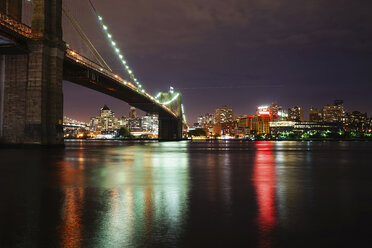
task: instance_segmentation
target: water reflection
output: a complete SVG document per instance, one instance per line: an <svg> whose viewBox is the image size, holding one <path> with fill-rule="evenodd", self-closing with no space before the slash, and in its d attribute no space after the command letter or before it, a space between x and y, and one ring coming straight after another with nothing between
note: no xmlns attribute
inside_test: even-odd
<svg viewBox="0 0 372 248"><path fill-rule="evenodd" d="M275 168L273 150L273 146L272 142L256 142L257 149L256 154L254 165L253 175L252 176L256 193L258 208L259 214L258 212L257 221L259 226L260 234L260 247L270 247L271 245L270 235L273 229L276 222L275 195L275 185L276 183Z"/></svg>
<svg viewBox="0 0 372 248"><path fill-rule="evenodd" d="M159 146L149 144L145 146L134 146L108 149L105 153L96 152L95 154L78 152L70 152L60 164L60 187L64 188L64 202L62 209L63 214L60 226L61 247L81 247L83 241L85 246L94 247L112 247L145 246L153 237L154 232L164 232L167 238L157 242L173 246L176 241L174 237L180 234L185 217L188 200L189 177L188 170L188 153L183 151L179 143L167 143L166 147L159 148ZM84 237L94 237L92 243L84 243L81 233L84 228ZM89 168L89 172L85 172L84 168Z"/></svg>
<svg viewBox="0 0 372 248"><path fill-rule="evenodd" d="M372 172L370 157L372 143L362 142L339 143L335 142L233 142L164 143L98 142L84 143L76 142L62 150L0 150L0 247L151 247L316 247L320 245L326 247L359 247L372 242L370 225L372 221L370 205L372 201L370 176Z"/></svg>

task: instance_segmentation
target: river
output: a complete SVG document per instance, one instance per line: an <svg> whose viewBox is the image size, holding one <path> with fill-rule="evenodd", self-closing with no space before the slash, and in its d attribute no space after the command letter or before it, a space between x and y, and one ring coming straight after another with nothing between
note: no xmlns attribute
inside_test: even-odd
<svg viewBox="0 0 372 248"><path fill-rule="evenodd" d="M364 244L372 245L372 142L273 142L269 141L253 142L246 141L174 142L67 141L65 149L0 149L0 247L87 247L91 248L116 247L360 247Z"/></svg>

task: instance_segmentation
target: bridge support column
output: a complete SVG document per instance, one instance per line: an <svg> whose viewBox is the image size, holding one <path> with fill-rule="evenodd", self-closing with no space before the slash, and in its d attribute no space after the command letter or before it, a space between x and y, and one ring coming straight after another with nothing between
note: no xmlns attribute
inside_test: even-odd
<svg viewBox="0 0 372 248"><path fill-rule="evenodd" d="M27 44L29 50L28 54L6 55L4 69L4 94L2 135L0 141L5 144L25 144L48 145L63 145L63 99L62 86L63 64L65 49L65 45L62 39L61 14L62 10L62 4L61 0L34 0L34 11L32 23L32 31L41 35L40 39L31 41Z"/></svg>
<svg viewBox="0 0 372 248"><path fill-rule="evenodd" d="M174 141L181 140L182 138L182 119L178 119L167 117L166 117L159 115L159 131L158 135L159 141Z"/></svg>

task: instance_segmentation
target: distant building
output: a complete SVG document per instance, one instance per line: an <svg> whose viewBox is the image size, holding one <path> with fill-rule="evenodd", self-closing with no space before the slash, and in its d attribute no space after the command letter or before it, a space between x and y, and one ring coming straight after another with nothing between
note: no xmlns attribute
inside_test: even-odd
<svg viewBox="0 0 372 248"><path fill-rule="evenodd" d="M269 106L269 110L272 116L272 119L275 120L279 117L278 114L280 110L281 112L283 108L276 103L278 102L273 102L271 106Z"/></svg>
<svg viewBox="0 0 372 248"><path fill-rule="evenodd" d="M349 112L345 113L344 123L344 127L346 131L365 132L369 130L370 129L369 120L367 114L368 113L362 113L358 111L352 111L354 112Z"/></svg>
<svg viewBox="0 0 372 248"><path fill-rule="evenodd" d="M310 109L309 118L310 122L321 122L323 119L321 111L318 111L316 108L312 107Z"/></svg>
<svg viewBox="0 0 372 248"><path fill-rule="evenodd" d="M154 133L158 133L159 124L158 117L159 116L151 114L147 114L141 118L141 127L144 131Z"/></svg>
<svg viewBox="0 0 372 248"><path fill-rule="evenodd" d="M215 123L215 116L212 114L206 113L204 116L202 115L198 117L198 126L200 127L204 127L212 125Z"/></svg>
<svg viewBox="0 0 372 248"><path fill-rule="evenodd" d="M271 121L271 116L269 115L257 115L252 117L252 127L251 131L256 134L269 134L270 132L270 128L269 124Z"/></svg>
<svg viewBox="0 0 372 248"><path fill-rule="evenodd" d="M280 121L276 122L270 122L270 132L273 134L277 134L283 132L297 132L301 133L309 131L337 131L342 130L342 125L338 123L313 122L304 122L284 121Z"/></svg>
<svg viewBox="0 0 372 248"><path fill-rule="evenodd" d="M142 125L141 118L137 117L135 118L129 118L127 121L127 125L126 127L131 131L135 131L142 130Z"/></svg>
<svg viewBox="0 0 372 248"><path fill-rule="evenodd" d="M334 103L334 105L325 105L323 108L323 121L326 122L336 122L341 123L344 121L345 113L344 109L343 102L342 100L335 100Z"/></svg>
<svg viewBox="0 0 372 248"><path fill-rule="evenodd" d="M129 113L129 119L133 119L137 118L137 114L136 109L135 107L131 107Z"/></svg>
<svg viewBox="0 0 372 248"><path fill-rule="evenodd" d="M110 110L110 109L107 105L103 105L105 106L100 110L100 116L94 117L91 118L89 125L91 131L113 131L119 128L120 128L118 118L115 117L114 112Z"/></svg>
<svg viewBox="0 0 372 248"><path fill-rule="evenodd" d="M234 113L233 109L228 108L226 105L220 108L216 109L215 120L216 124L229 123L233 122L234 120Z"/></svg>
<svg viewBox="0 0 372 248"><path fill-rule="evenodd" d="M303 109L301 107L295 106L296 107L289 108L288 111L288 120L290 121L294 121L298 122L300 121L304 121L303 114Z"/></svg>
<svg viewBox="0 0 372 248"><path fill-rule="evenodd" d="M253 116L243 115L244 116L239 116L237 119L237 128L239 129L238 132L247 135L249 135L252 129L252 122Z"/></svg>

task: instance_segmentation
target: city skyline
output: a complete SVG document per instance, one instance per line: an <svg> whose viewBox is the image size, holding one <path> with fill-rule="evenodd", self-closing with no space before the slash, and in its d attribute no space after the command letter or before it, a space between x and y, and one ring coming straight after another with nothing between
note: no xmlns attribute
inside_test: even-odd
<svg viewBox="0 0 372 248"><path fill-rule="evenodd" d="M372 149L372 28L372 0L155 0L0 0L0 191L1 247L190 247L194 248L241 247L263 248L336 247L363 247L372 241L371 231L372 173L371 153Z"/></svg>
<svg viewBox="0 0 372 248"><path fill-rule="evenodd" d="M303 112L303 121L309 121L310 117L311 109L319 110L321 112L323 107L328 105L331 106L334 104L334 101L339 101L336 99L333 100L328 102L322 105L320 104L313 104L308 107L304 107L297 104L293 104L289 106L284 106L280 103L274 101L270 103L253 106L251 106L247 109L253 109L253 111L246 111L242 113L235 111L235 108L228 104L222 104L206 112L202 112L196 113L194 120L189 118L187 118L189 126L191 126L198 121L198 118L207 114L211 114L215 115L215 111L219 108L224 106L231 107L235 112L234 117L238 116L249 115L253 115L256 113L257 107L262 106L271 106L271 104L276 103L280 105L287 113L290 108L299 106ZM84 122L88 123L92 117L97 115L102 106L107 105L111 109L119 116L125 117L129 116L131 106L128 105L123 108L118 109L114 109L111 105L105 103L103 104L97 103L98 108L93 111L95 113L85 119L81 119L81 115L77 114L76 116L72 115L70 116L65 114L65 115L75 120ZM368 117L372 117L372 113L362 111L358 109L351 109L348 107L348 103L343 103L344 108L346 112L358 111L362 113L366 113ZM145 116L146 114L145 112L139 109L136 109L140 116ZM120 100L114 99L120 104ZM93 90L92 93L96 93ZM113 106L117 106L114 103Z"/></svg>
<svg viewBox="0 0 372 248"><path fill-rule="evenodd" d="M168 89L171 85L182 93L186 114L191 123L195 121L199 113L208 112L224 104L228 104L238 112L252 112L257 105L269 104L274 101L279 102L284 106L290 106L294 103L306 109L314 104L315 100L321 106L336 99L344 99L351 111L355 109L365 112L372 113L372 108L369 94L372 76L369 68L372 50L370 28L372 21L369 10L372 4L368 1L339 1L337 5L330 1L314 1L304 4L298 4L292 1L234 1L227 3L206 1L202 3L195 1L184 3L164 0L154 3L113 1L111 5L98 1L94 2L116 37L139 79L152 95ZM89 117L96 107L106 103L118 112L126 112L126 103L65 82L65 115ZM118 73L125 75L100 30L87 24L96 21L87 13L81 13L79 20L90 38L96 42L103 55ZM125 26L116 21L121 16L128 16ZM73 47L80 48L78 43L70 42ZM81 105L81 95L87 96Z"/></svg>

